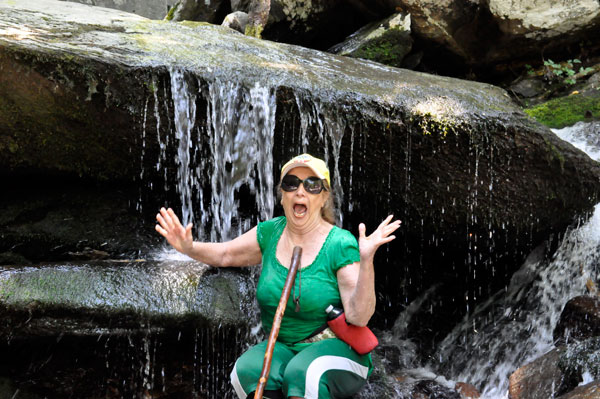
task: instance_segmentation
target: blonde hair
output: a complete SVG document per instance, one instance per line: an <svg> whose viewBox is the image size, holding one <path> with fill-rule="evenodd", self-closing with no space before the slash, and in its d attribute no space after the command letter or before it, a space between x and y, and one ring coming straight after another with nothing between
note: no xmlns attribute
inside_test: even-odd
<svg viewBox="0 0 600 399"><path fill-rule="evenodd" d="M321 209L321 215L324 220L333 225L337 224L336 223L335 210L334 202L335 204L334 194L326 180L323 180L323 183L326 189L327 189L328 197L324 205Z"/></svg>

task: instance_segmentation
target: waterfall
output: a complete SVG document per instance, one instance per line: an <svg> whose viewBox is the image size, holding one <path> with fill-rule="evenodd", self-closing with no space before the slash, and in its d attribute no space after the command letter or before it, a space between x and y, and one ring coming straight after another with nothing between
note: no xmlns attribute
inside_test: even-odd
<svg viewBox="0 0 600 399"><path fill-rule="evenodd" d="M232 222L239 212L234 194L245 184L257 195L256 205L262 221L272 217L274 202L272 159L273 135L275 124L275 98L272 91L257 84L249 90L236 81L216 81L209 84L208 93L207 125L211 151L213 171L210 183L212 190L211 207L213 219L210 237L213 241L233 238L251 227L246 223L236 234L232 234Z"/></svg>
<svg viewBox="0 0 600 399"><path fill-rule="evenodd" d="M153 121L144 113L144 133L147 125L154 124L158 156L155 163L157 176L163 183L156 187L168 192L170 186L175 186L181 207L178 213L183 224L194 223L196 237L201 240L221 241L230 239L246 231L255 223L272 217L274 206L273 162L272 156L276 105L274 90L257 82L250 88L242 83L216 78L212 81L200 82L194 75L179 69L171 69L163 91L159 88L161 81L155 76L152 80L154 110ZM254 209L244 214L240 210L239 197L242 189L255 196ZM169 171L170 167L176 171L176 182L170 181Z"/></svg>
<svg viewBox="0 0 600 399"><path fill-rule="evenodd" d="M543 245L533 251L518 271L514 274L508 287L477 307L443 340L437 351L439 358L429 364L430 368L439 370L444 375L457 381L465 381L478 387L482 393L483 398L501 398L507 396L508 378L513 371L552 349L553 345L552 332L567 301L573 297L586 293L586 283L588 279L597 280L600 275L600 246L600 203L590 219L566 232L552 259L546 259L547 250ZM593 143L593 135L585 135L586 129L590 130L588 125L579 124L573 127L554 131L558 136L571 142L597 160L600 154L598 143Z"/></svg>

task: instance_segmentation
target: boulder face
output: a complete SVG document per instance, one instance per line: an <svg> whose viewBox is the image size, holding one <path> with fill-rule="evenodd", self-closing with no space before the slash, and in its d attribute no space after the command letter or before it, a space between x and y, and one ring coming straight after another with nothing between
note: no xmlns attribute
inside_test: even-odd
<svg viewBox="0 0 600 399"><path fill-rule="evenodd" d="M9 176L76 176L135 185L145 220L152 221L158 205L173 204L186 219L206 228L195 233L202 239L226 239L277 213L274 197L279 167L294 155L307 151L324 158L330 167L340 224L356 233L360 221L372 228L391 212L404 221L396 241L378 255L378 291L385 293L377 315L382 324L392 322L400 307L428 286L441 283L451 299L445 298L440 333L464 312L466 302L485 299L475 292L496 292L530 249L592 208L600 190L600 166L521 112L504 91L494 86L419 73L247 37L226 28L201 23L152 21L121 12L47 0L13 2L0 0L0 69L0 166Z"/></svg>
<svg viewBox="0 0 600 399"><path fill-rule="evenodd" d="M564 344L573 341L581 341L594 336L600 336L600 296L586 295L573 298L567 302L561 314L559 321L554 330L553 334L553 338L556 344Z"/></svg>
<svg viewBox="0 0 600 399"><path fill-rule="evenodd" d="M543 356L528 364L519 368L510 376L509 391L508 397L511 399L539 399L553 397L563 381L563 374L557 365L561 355L567 350L564 348L558 348L549 352Z"/></svg>
<svg viewBox="0 0 600 399"><path fill-rule="evenodd" d="M403 66L405 56L411 51L412 45L412 39L410 36L410 16L401 14L395 14L380 23L368 25L358 31L343 42L327 50L335 54L367 59L387 65L399 67Z"/></svg>
<svg viewBox="0 0 600 399"><path fill-rule="evenodd" d="M564 50L565 46L574 45L591 37L597 37L600 20L600 6L596 0L576 1L565 0L557 2L548 0L540 1L531 1L527 0L507 2L502 0L485 2L469 0L450 0L442 2L435 2L428 0L402 0L403 9L411 14L413 21L413 30L418 37L440 44L447 50L458 56L468 65L475 67L492 67L496 64L539 57L539 48L544 47L544 57Z"/></svg>
<svg viewBox="0 0 600 399"><path fill-rule="evenodd" d="M104 398L108 397L191 396L193 392L207 398L234 398L228 378L223 378L243 350L243 345L231 345L232 342L254 342L256 338L249 328L257 322L254 281L250 271L218 270L192 261L113 261L63 263L33 267L8 266L0 268L0 315L5 321L0 328L0 341L2 380L0 392L5 398L19 392L31 398L60 397Z"/></svg>

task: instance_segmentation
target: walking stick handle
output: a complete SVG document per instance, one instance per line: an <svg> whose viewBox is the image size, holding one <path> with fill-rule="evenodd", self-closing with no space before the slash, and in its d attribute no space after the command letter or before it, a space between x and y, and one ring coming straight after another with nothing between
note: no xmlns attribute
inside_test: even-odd
<svg viewBox="0 0 600 399"><path fill-rule="evenodd" d="M300 261L302 253L302 248L298 246L294 247L291 263L278 306L276 310L265 353L261 374L255 392L254 399L262 399L264 391L270 370L274 348L279 331L281 323L290 294L290 293L295 281L296 275L300 265Z"/></svg>

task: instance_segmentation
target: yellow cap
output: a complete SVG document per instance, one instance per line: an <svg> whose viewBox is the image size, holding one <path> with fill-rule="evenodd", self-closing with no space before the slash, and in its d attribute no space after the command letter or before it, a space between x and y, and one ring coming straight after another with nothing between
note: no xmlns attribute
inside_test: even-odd
<svg viewBox="0 0 600 399"><path fill-rule="evenodd" d="M311 169L320 179L325 179L330 187L330 175L329 170L327 166L323 160L314 157L309 154L303 154L295 157L289 161L282 167L281 174L281 179L292 169L296 167L307 167Z"/></svg>

